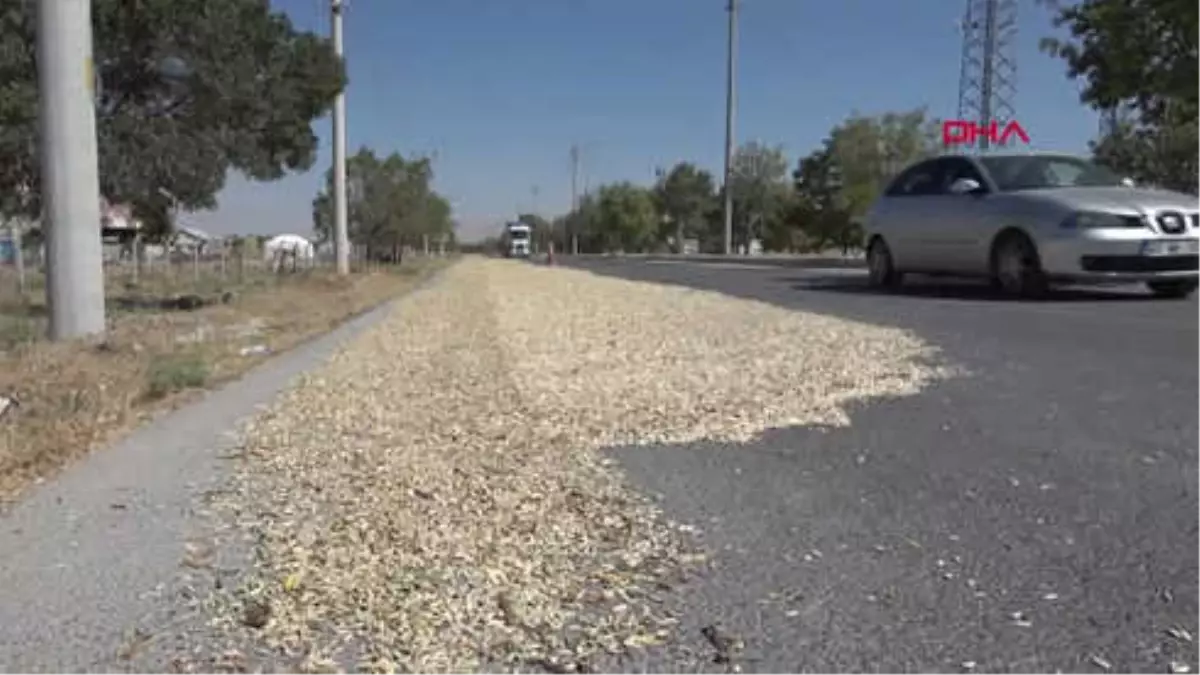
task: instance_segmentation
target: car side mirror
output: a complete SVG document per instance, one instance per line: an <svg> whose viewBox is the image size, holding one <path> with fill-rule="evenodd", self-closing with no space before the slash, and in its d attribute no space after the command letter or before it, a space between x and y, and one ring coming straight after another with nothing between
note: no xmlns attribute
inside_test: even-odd
<svg viewBox="0 0 1200 675"><path fill-rule="evenodd" d="M976 180L969 178L961 178L956 180L950 185L949 190L950 194L962 195L977 194L981 194L984 190L983 186Z"/></svg>

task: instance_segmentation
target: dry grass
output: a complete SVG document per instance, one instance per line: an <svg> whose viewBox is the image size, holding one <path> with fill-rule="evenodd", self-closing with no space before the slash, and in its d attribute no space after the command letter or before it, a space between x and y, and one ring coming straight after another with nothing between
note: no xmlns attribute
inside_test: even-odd
<svg viewBox="0 0 1200 675"><path fill-rule="evenodd" d="M220 275L213 265L196 272L190 264L143 275L137 288L126 285L127 270L108 272L110 328L104 345L54 344L40 339L45 330L44 287L37 275L32 275L27 298L18 297L10 270L0 283L0 395L14 397L20 404L0 421L0 502L13 499L32 481L47 476L71 460L108 441L155 414L188 398L188 394L238 375L265 357L326 331L351 316L409 289L439 265L433 261L362 273L341 280L322 268L278 276L259 266ZM168 299L183 292L209 298L227 294L226 301L192 311L122 310L120 300Z"/></svg>
<svg viewBox="0 0 1200 675"><path fill-rule="evenodd" d="M244 459L228 491L216 501L218 547L241 541L256 546L255 568L202 603L217 632L182 636L176 669L449 672L485 670L585 671L607 657L668 640L675 622L655 599L702 557L682 533L691 528L666 522L652 503L631 491L600 449L611 441L648 442L709 437L743 439L773 425L847 423L843 406L861 397L910 394L943 374L927 363L934 351L910 334L716 295L501 261L470 260L448 271L436 284L404 299L387 320L347 345L325 365L294 386L245 430Z"/></svg>

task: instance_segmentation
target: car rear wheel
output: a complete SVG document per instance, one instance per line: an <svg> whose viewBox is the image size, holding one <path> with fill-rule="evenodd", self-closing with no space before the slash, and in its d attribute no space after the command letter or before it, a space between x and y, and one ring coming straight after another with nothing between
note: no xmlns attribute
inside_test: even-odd
<svg viewBox="0 0 1200 675"><path fill-rule="evenodd" d="M1047 289L1047 283L1036 248L1033 243L1026 235L1014 232L1005 236L997 242L993 253L992 268L993 282L1000 290L1009 295L1021 297L1036 297L1044 294Z"/></svg>
<svg viewBox="0 0 1200 675"><path fill-rule="evenodd" d="M1184 299L1190 296L1197 288L1200 282L1193 280L1177 280L1175 281L1156 281L1148 282L1147 285L1152 293L1159 298Z"/></svg>
<svg viewBox="0 0 1200 675"><path fill-rule="evenodd" d="M867 254L867 261L870 286L877 288L892 288L899 285L902 280L902 274L896 271L890 251L883 239L877 237L870 243Z"/></svg>

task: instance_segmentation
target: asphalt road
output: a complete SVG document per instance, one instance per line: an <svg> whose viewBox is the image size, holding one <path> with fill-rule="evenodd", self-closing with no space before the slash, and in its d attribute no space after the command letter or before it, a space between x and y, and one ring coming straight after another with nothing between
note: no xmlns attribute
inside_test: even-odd
<svg viewBox="0 0 1200 675"><path fill-rule="evenodd" d="M781 429L746 447L696 446L614 451L636 484L660 497L670 516L705 526L703 538L717 554L714 567L667 598L684 616L682 643L623 666L631 670L718 671L735 667L753 671L1100 672L1172 672L1172 662L1197 670L1197 451L1197 302L1155 300L1131 291L1070 290L1040 302L1005 301L972 284L922 284L888 296L868 291L859 272L595 260L573 263L601 274L708 289L788 307L908 329L937 345L970 373L906 399L870 402L853 411L849 429ZM701 628L711 626L746 643L729 664L718 664Z"/></svg>

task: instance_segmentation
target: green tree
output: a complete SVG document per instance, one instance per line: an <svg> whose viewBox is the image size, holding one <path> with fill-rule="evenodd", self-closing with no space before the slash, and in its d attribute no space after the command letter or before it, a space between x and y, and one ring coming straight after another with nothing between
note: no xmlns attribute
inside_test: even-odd
<svg viewBox="0 0 1200 675"><path fill-rule="evenodd" d="M595 194L585 194L579 200L576 208L562 218L564 230L578 238L581 253L603 251L603 238L597 212L597 199Z"/></svg>
<svg viewBox="0 0 1200 675"><path fill-rule="evenodd" d="M1096 161L1140 182L1178 191L1195 194L1200 191L1200 183L1197 179L1197 145L1200 141L1195 120L1189 122L1172 117L1163 123L1151 125L1133 119L1120 121L1090 145Z"/></svg>
<svg viewBox="0 0 1200 675"><path fill-rule="evenodd" d="M1194 193L1198 192L1197 169L1198 60L1197 41L1199 11L1195 0L1084 0L1070 6L1056 7L1055 26L1067 28L1071 36L1064 39L1046 38L1042 48L1066 62L1069 78L1084 80L1081 101L1102 112L1126 109L1131 116L1093 146L1099 160L1142 181Z"/></svg>
<svg viewBox="0 0 1200 675"><path fill-rule="evenodd" d="M454 241L455 222L452 215L452 206L448 200L434 191L428 190L423 201L424 209L424 217L420 231L431 243L444 242L448 245Z"/></svg>
<svg viewBox="0 0 1200 675"><path fill-rule="evenodd" d="M353 244L366 246L369 256L376 256L400 246L423 246L426 241L432 243L452 237L453 225L450 203L432 190L433 170L429 158L406 159L396 152L381 158L365 146L347 160L347 219L348 235ZM330 169L326 174L326 188L313 200L313 220L314 232L319 240L328 241L332 235L333 218L332 205L333 177Z"/></svg>
<svg viewBox="0 0 1200 675"><path fill-rule="evenodd" d="M684 239L696 236L706 214L713 206L715 192L713 175L690 162L679 162L666 172L660 172L654 191L657 206L663 221L670 230L667 234L674 239L676 252L681 254Z"/></svg>
<svg viewBox="0 0 1200 675"><path fill-rule="evenodd" d="M101 194L112 202L132 204L136 216L160 228L169 228L172 209L212 209L230 168L256 180L276 180L290 171L306 171L315 161L317 142L310 123L325 113L345 83L344 69L325 38L295 29L284 13L271 10L267 2L236 0L93 0L94 60L98 83L96 111ZM35 3L30 0L0 0L0 157L0 194L14 194L27 185L35 198L24 204L2 202L0 209L35 214L39 211L38 103L35 61Z"/></svg>
<svg viewBox="0 0 1200 675"><path fill-rule="evenodd" d="M1123 103L1130 102L1145 123L1167 122L1173 110L1181 106L1197 114L1197 32L1199 11L1196 3L1185 0L1084 0L1070 6L1056 8L1055 27L1067 27L1071 35L1068 39L1048 38L1042 41L1043 48L1067 62L1069 78L1083 78L1082 101L1101 110L1111 110Z"/></svg>
<svg viewBox="0 0 1200 675"><path fill-rule="evenodd" d="M906 166L919 159L935 154L939 151L939 123L930 119L923 108L904 112L890 112L877 116L852 115L831 131L828 142L831 159L841 170L841 204L853 218L860 218L875 200L892 177Z"/></svg>
<svg viewBox="0 0 1200 675"><path fill-rule="evenodd" d="M739 147L734 154L729 187L732 192L734 209L734 235L735 245L747 245L751 240L762 237L774 229L786 226L786 214L790 192L787 182L788 172L788 162L782 148L767 146L757 142L750 142Z"/></svg>
<svg viewBox="0 0 1200 675"><path fill-rule="evenodd" d="M653 196L649 190L629 182L621 182L602 186L596 197L595 213L592 222L604 251L642 252L652 244L657 230L658 217Z"/></svg>
<svg viewBox="0 0 1200 675"><path fill-rule="evenodd" d="M799 161L793 175L795 198L792 219L801 234L806 248L822 250L832 245L840 246L845 251L857 244L860 231L847 208L847 202L842 193L842 171L827 140L825 145Z"/></svg>
<svg viewBox="0 0 1200 675"><path fill-rule="evenodd" d="M550 222L550 226L554 243L556 252L566 254L571 252L571 231L569 230L570 214L555 216Z"/></svg>

